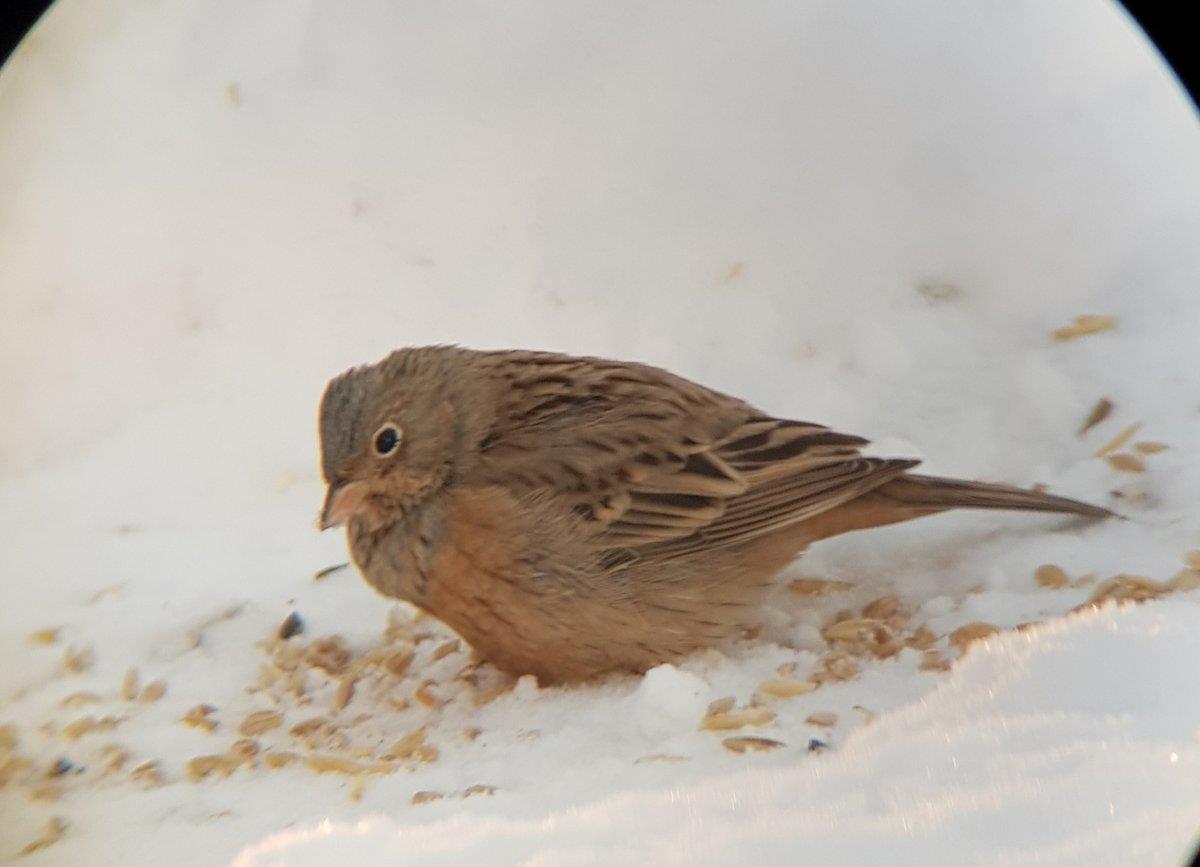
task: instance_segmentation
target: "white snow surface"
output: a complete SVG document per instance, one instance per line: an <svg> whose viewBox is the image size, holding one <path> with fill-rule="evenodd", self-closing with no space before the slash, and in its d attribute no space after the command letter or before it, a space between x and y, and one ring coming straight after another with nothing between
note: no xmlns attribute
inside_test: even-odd
<svg viewBox="0 0 1200 867"><path fill-rule="evenodd" d="M64 756L80 767L57 801L33 800L13 784L0 790L0 859L11 858L54 815L69 823L62 840L28 857L28 864L795 864L1182 864L1200 826L1200 602L1195 593L1071 614L1096 585L1041 589L1032 576L1042 562L1101 580L1122 572L1169 580L1200 536L1200 124L1169 72L1116 4L1093 2L644 2L517 0L505 3L60 0L0 74L0 341L2 558L0 722L17 726L22 751L47 765ZM314 407L329 376L407 343L550 349L648 361L748 399L771 412L873 437L872 453L923 458L929 472L1031 484L1115 507L1129 519L1088 524L1031 515L949 515L832 540L812 550L792 571L856 586L818 599L780 591L765 610L763 635L647 673L579 687L541 688L529 679L482 708L452 675L467 663L465 649L435 663L419 654L410 687L429 676L448 703L439 710L356 695L342 713L358 745L379 746L424 725L439 759L369 781L356 802L351 780L294 765L190 783L185 761L228 748L245 714L274 707L251 687L265 656L255 645L296 609L311 637L339 633L357 650L376 643L390 606L347 569L314 582L315 570L345 559L344 539L312 529L320 497ZM894 593L939 637L972 620L1013 628L974 646L949 672L920 671L917 651L863 664L857 678L772 704L776 720L744 731L786 746L737 755L697 726L710 700L732 695L742 704L786 662L804 678L826 648L819 631L837 612ZM1118 472L1093 453L1135 421L1138 439L1168 443L1139 474ZM108 743L162 766L165 785L147 789L98 768ZM168 684L157 703L122 702L117 689L128 666ZM1058 343L1049 332L1085 312L1119 317L1116 330ZM65 741L60 728L85 713L124 717L116 730ZM220 727L209 735L177 720L199 702L214 704ZM292 748L286 729L315 711L285 705L286 727L262 736L264 748ZM1079 423L1102 394L1116 403L1111 417L1081 438ZM93 649L91 669L65 674L60 663L67 646ZM99 704L66 710L63 697L95 691ZM60 626L56 644L33 645L28 634ZM804 723L817 710L838 715L832 729ZM454 795L476 783L497 787L492 797ZM412 805L418 790L447 797Z"/></svg>

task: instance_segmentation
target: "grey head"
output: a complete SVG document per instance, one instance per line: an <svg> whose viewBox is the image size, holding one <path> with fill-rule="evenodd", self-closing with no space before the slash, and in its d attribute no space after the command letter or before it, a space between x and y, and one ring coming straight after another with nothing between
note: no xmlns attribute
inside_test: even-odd
<svg viewBox="0 0 1200 867"><path fill-rule="evenodd" d="M398 350L375 364L355 367L330 380L319 405L319 430L322 472L328 488L320 523L322 529L360 517L376 527L395 519L449 482L469 448L473 431L465 430L463 422L477 417L479 384L472 376L476 353L454 347L423 347ZM472 412L463 412L463 405L471 405Z"/></svg>

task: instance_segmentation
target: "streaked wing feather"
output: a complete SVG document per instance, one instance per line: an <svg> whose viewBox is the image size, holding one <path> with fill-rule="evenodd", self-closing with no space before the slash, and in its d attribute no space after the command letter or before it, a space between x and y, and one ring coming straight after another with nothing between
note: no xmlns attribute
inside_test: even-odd
<svg viewBox="0 0 1200 867"><path fill-rule="evenodd" d="M886 481L912 464L862 459L858 448L868 441L814 423L768 418L742 402L661 371L639 365L537 353L495 353L496 375L505 381L496 428L486 436L478 472L482 482L558 498L590 527L597 547L644 556L665 556L737 544L823 512Z"/></svg>
<svg viewBox="0 0 1200 867"><path fill-rule="evenodd" d="M645 558L671 557L740 544L813 517L865 494L916 465L918 461L861 458L854 462L846 464L844 472L823 474L820 479L810 479L811 473L803 473L788 479L793 484L783 485L777 495L751 504L744 504L739 497L730 502L724 515L691 535L644 549L640 553Z"/></svg>

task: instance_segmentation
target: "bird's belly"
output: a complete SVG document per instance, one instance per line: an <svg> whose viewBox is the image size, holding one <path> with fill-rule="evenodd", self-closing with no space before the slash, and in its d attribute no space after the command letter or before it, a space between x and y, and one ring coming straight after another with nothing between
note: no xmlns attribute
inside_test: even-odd
<svg viewBox="0 0 1200 867"><path fill-rule="evenodd" d="M600 569L591 553L569 525L559 523L553 513L539 513L499 488L466 489L452 496L445 533L430 555L426 594L417 603L453 628L488 661L515 674L534 673L545 681L573 681L611 670L639 671L721 641L745 625L754 614L769 577L745 568L744 560L735 554L664 564L649 564L614 573Z"/></svg>

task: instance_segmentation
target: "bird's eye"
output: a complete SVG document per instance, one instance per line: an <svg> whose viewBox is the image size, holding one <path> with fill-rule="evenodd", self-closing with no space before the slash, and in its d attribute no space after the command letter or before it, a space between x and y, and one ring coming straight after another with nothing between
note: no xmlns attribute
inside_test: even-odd
<svg viewBox="0 0 1200 867"><path fill-rule="evenodd" d="M380 427L373 437L373 447L376 455L380 457L388 456L398 448L402 439L402 432L398 426L389 422Z"/></svg>

